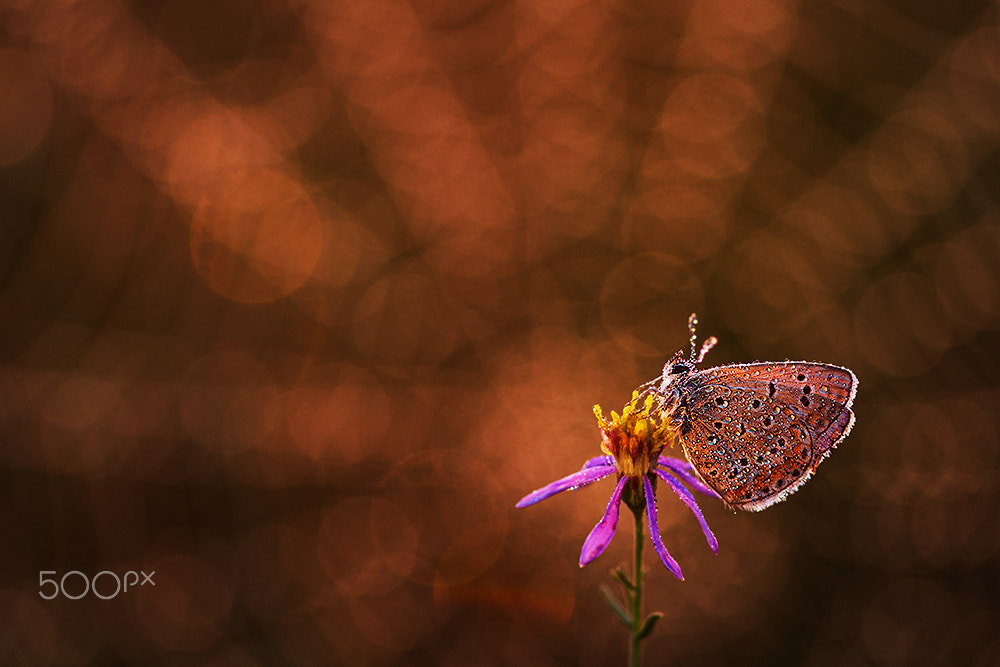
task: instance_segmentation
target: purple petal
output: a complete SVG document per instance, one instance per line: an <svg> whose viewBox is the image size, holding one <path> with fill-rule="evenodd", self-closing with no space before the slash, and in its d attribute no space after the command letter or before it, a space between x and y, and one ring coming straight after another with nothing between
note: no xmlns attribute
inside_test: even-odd
<svg viewBox="0 0 1000 667"><path fill-rule="evenodd" d="M609 465L614 466L614 459L608 455L603 455L601 456L595 457L585 462L583 469L586 469L592 467Z"/></svg>
<svg viewBox="0 0 1000 667"><path fill-rule="evenodd" d="M667 550L663 542L659 532L657 517L656 499L649 479L643 475L644 490L646 499L647 517L650 530L650 536L656 552L663 563L672 574L680 580L684 579L680 566Z"/></svg>
<svg viewBox="0 0 1000 667"><path fill-rule="evenodd" d="M621 477L610 499L604 515L585 540L579 562L581 568L602 554L612 539L616 531L619 513L619 505L624 486L630 477Z"/></svg>
<svg viewBox="0 0 1000 667"><path fill-rule="evenodd" d="M515 506L521 508L529 506L563 491L575 489L602 479L615 473L616 469L612 466L594 465L572 474L534 491L523 498Z"/></svg>
<svg viewBox="0 0 1000 667"><path fill-rule="evenodd" d="M675 457L660 455L658 458L658 464L668 466L679 472L684 471L691 472L693 468L689 461Z"/></svg>
<svg viewBox="0 0 1000 667"><path fill-rule="evenodd" d="M656 471L657 476L669 485L675 493L687 506L690 511L694 514L698 521L709 545L713 552L717 553L718 549L718 542L708 525L692 493L670 474L658 468Z"/></svg>
<svg viewBox="0 0 1000 667"><path fill-rule="evenodd" d="M658 460L658 464L669 468L680 477L682 478L684 483L688 484L696 490L706 495L721 499L721 497L715 490L708 486L700 479L696 475L692 474L693 467L689 462L677 458L660 456Z"/></svg>

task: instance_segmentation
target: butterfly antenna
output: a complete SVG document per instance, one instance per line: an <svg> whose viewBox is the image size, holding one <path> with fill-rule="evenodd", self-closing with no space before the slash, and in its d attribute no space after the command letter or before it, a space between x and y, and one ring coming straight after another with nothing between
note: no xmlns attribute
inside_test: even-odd
<svg viewBox="0 0 1000 667"><path fill-rule="evenodd" d="M704 359L707 354L718 342L717 338L713 336L704 341L699 354L696 356L695 352L696 348L696 327L698 323L696 314L693 312L689 318L688 326L690 334L690 343L691 349L690 364L695 365L700 364Z"/></svg>
<svg viewBox="0 0 1000 667"><path fill-rule="evenodd" d="M704 359L708 352L716 345L718 341L716 337L713 336L708 338L704 341L699 354L694 364L700 364Z"/></svg>
<svg viewBox="0 0 1000 667"><path fill-rule="evenodd" d="M692 313L689 318L688 325L690 336L690 344L691 350L690 361L694 362L695 358L696 340L696 327L698 323L696 313Z"/></svg>

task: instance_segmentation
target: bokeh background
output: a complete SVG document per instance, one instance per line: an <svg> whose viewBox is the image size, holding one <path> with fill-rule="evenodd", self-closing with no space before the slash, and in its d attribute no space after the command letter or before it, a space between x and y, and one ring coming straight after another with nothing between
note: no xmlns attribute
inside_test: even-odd
<svg viewBox="0 0 1000 667"><path fill-rule="evenodd" d="M628 640L598 594L612 567L631 558L628 520L607 553L582 571L576 564L582 541L604 509L610 481L515 511L515 500L599 453L593 404L616 410L687 341L686 316L699 312L702 334L720 337L708 364L803 358L847 365L861 378L855 431L798 494L761 514L735 514L707 498L701 503L722 547L715 557L682 504L661 494L661 529L688 579L676 582L647 551L650 608L666 614L647 646L648 664L997 664L1000 660L1000 506L997 378L1000 374L1000 28L997 2L744 0L598 1L2 0L0 18L0 661L10 664L621 664ZM141 570L157 583L109 599L41 600L38 572Z"/></svg>

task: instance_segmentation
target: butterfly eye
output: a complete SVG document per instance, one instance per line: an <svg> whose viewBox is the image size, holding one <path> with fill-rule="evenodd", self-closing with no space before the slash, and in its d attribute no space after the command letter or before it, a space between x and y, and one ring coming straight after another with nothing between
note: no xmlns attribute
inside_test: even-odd
<svg viewBox="0 0 1000 667"><path fill-rule="evenodd" d="M688 372L690 369L687 365L683 364L676 364L671 367L670 374L676 375Z"/></svg>

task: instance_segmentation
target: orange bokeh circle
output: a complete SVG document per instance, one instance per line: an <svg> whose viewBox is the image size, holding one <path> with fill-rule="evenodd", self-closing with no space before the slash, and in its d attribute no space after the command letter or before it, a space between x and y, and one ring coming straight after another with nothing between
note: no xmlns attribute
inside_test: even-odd
<svg viewBox="0 0 1000 667"><path fill-rule="evenodd" d="M266 169L256 169L231 174L221 179L217 187L200 201L193 216L191 230L191 252L195 268L213 290L225 297L243 303L265 303L289 294L301 286L312 274L320 255L323 237L319 215L309 196L299 184L279 172Z"/></svg>

